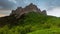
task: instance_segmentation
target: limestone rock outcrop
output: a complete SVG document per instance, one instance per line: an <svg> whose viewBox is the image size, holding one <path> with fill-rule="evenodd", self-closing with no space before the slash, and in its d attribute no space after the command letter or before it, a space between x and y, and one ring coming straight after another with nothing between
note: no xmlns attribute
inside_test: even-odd
<svg viewBox="0 0 60 34"><path fill-rule="evenodd" d="M33 12L43 13L41 14L46 14L46 11L45 10L43 11L40 10L37 6L32 3L30 4L24 8L20 7L19 6L16 10L12 10L12 13L9 15L13 15L17 17L18 18L22 15L26 13L34 11Z"/></svg>
<svg viewBox="0 0 60 34"><path fill-rule="evenodd" d="M46 10L43 10L41 13L45 15L47 15Z"/></svg>

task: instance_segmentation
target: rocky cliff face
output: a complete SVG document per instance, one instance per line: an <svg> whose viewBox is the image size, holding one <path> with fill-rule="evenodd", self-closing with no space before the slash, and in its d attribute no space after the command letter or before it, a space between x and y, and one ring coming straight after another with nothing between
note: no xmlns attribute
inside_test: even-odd
<svg viewBox="0 0 60 34"><path fill-rule="evenodd" d="M26 8L19 7L15 10L12 10L12 13L9 15L13 15L17 17L18 18L22 15L26 13L34 11L33 12L41 13L46 15L46 11L44 9L43 13L40 9L39 10L37 6L31 3L31 4L25 7Z"/></svg>
<svg viewBox="0 0 60 34"><path fill-rule="evenodd" d="M41 13L45 15L47 15L46 10L43 10Z"/></svg>

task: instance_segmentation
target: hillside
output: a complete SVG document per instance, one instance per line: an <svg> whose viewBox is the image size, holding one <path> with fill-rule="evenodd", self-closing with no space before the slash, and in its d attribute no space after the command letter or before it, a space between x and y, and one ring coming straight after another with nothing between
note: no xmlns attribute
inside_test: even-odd
<svg viewBox="0 0 60 34"><path fill-rule="evenodd" d="M38 7L32 4L31 4L29 5L28 5L25 9L20 7L15 10L13 10L11 14L9 16L1 17L0 20L0 34L60 34L60 17L50 16L46 14L46 10L44 10L42 11L37 8ZM34 6L33 7L33 8L30 7ZM29 9L30 9L30 10L29 11ZM39 13L39 11L40 11L40 12Z"/></svg>
<svg viewBox="0 0 60 34"><path fill-rule="evenodd" d="M52 34L56 33L57 32L57 33L60 33L60 18L54 17L53 16L47 16L42 14L36 13L35 12L30 12L30 13L25 14L21 16L21 18L17 20L16 23L11 22L10 26L9 24L6 24L7 22L2 23L6 25L0 28L0 34L27 34L28 33L28 34L30 33L30 34L35 34L35 33L38 34L39 31L39 34L41 33L43 34L42 31L44 32L47 33L47 34L50 33L50 30L52 32ZM12 20L10 20L11 19L11 17L9 17L9 21L14 21L13 19ZM12 18L14 17L12 16ZM8 23L10 23L10 22L8 22ZM7 20L7 19L4 19ZM44 31L47 31L47 32ZM16 24L14 25L14 24ZM35 31L37 31L35 32ZM32 33L32 32L34 32ZM0 23L1 23L1 22ZM52 31L51 30L52 30ZM37 33L36 33L37 32Z"/></svg>

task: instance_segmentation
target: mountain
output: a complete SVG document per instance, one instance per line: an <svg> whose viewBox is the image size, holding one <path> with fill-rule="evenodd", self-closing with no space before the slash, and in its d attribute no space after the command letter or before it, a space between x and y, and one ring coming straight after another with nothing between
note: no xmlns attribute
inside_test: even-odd
<svg viewBox="0 0 60 34"><path fill-rule="evenodd" d="M11 14L9 16L1 17L0 20L0 34L60 34L60 17L51 16L47 15L46 10L40 11L42 10L38 9L39 8L35 5L31 3L32 4L30 4L24 8L20 7L19 6L16 10L12 10Z"/></svg>
<svg viewBox="0 0 60 34"><path fill-rule="evenodd" d="M18 21L19 20L25 16L25 14L27 14L31 12L34 12L40 14L47 15L46 10L41 11L37 6L32 3L27 6L23 8L22 7L18 7L16 10L12 10L11 14L9 16L1 17L0 20L1 24L0 22L0 26L4 26L4 25L9 24L12 25L10 24L15 24L15 25L19 23L17 23ZM31 15L31 17L32 17L32 16Z"/></svg>
<svg viewBox="0 0 60 34"><path fill-rule="evenodd" d="M32 3L30 4L24 8L20 7L19 6L16 10L12 10L12 13L9 15L15 15L16 17L17 18L18 18L22 15L26 13L33 12L41 13L42 14L47 15L46 10L41 11L37 6Z"/></svg>

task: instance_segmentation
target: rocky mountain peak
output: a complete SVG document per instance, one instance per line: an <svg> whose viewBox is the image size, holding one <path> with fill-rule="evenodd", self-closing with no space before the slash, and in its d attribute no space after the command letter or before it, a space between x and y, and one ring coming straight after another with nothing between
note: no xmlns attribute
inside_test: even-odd
<svg viewBox="0 0 60 34"><path fill-rule="evenodd" d="M20 7L19 6L16 10L12 10L12 13L9 15L14 15L18 18L22 15L26 13L30 12L34 11L32 12L36 12L44 14L47 12L45 10L42 12L37 6L32 3L30 4L24 8Z"/></svg>
<svg viewBox="0 0 60 34"><path fill-rule="evenodd" d="M33 6L33 3L30 3L30 6Z"/></svg>
<svg viewBox="0 0 60 34"><path fill-rule="evenodd" d="M41 13L45 15L47 15L46 10L43 10Z"/></svg>

